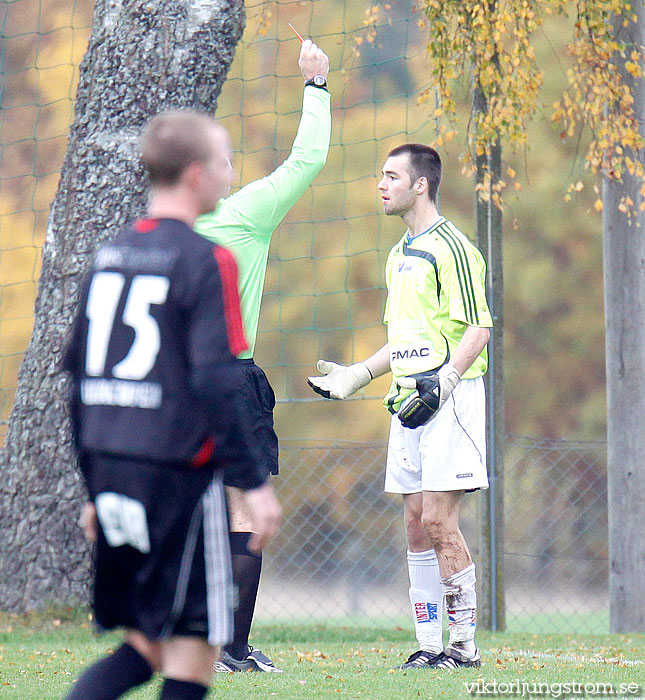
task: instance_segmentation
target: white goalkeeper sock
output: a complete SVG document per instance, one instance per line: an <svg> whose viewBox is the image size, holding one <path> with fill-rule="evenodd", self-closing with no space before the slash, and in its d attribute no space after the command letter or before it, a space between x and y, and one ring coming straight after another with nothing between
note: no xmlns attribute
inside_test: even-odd
<svg viewBox="0 0 645 700"><path fill-rule="evenodd" d="M434 550L429 550L422 552L407 552L408 567L410 582L409 596L412 607L416 637L420 649L433 653L439 653L443 650L442 633L442 623L443 603L442 588L438 562Z"/></svg>
<svg viewBox="0 0 645 700"><path fill-rule="evenodd" d="M469 657L474 657L476 650L474 639L476 626L476 614L475 565L471 564L461 571L441 580L449 621L449 643L447 648L451 647L459 650Z"/></svg>

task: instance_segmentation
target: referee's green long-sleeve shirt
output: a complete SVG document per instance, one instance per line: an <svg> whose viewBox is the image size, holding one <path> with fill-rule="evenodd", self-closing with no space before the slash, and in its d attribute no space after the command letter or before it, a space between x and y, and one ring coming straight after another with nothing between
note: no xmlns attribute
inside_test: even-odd
<svg viewBox="0 0 645 700"><path fill-rule="evenodd" d="M325 163L329 149L331 126L330 94L325 90L310 86L304 88L302 115L290 156L271 174L249 184L220 202L215 211L199 217L194 229L207 239L229 249L235 257L238 268L242 318L248 349L239 355L240 359L253 357L271 236L286 214L310 185Z"/></svg>

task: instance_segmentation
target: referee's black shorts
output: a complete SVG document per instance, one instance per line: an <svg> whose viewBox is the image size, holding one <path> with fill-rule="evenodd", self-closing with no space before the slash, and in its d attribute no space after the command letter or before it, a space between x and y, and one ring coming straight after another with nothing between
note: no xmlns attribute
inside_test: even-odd
<svg viewBox="0 0 645 700"><path fill-rule="evenodd" d="M239 393L238 399L252 432L251 438L262 457L260 468L263 476L278 475L279 449L277 436L274 429L273 411L275 407L275 394L263 370L254 363L253 358L235 360L242 366L243 384ZM227 451L224 445L223 453ZM225 476L224 483L228 482Z"/></svg>
<svg viewBox="0 0 645 700"><path fill-rule="evenodd" d="M101 628L127 627L141 631L148 639L156 640L175 635L204 637L213 645L225 644L232 638L234 593L232 583L227 514L221 472L210 465L201 469L182 468L101 455L90 458L89 483L91 496L96 506L100 524L96 550L94 604L97 625Z"/></svg>

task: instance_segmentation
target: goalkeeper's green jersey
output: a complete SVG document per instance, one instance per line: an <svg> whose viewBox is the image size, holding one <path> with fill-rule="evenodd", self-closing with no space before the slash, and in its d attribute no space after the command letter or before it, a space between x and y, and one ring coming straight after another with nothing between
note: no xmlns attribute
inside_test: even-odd
<svg viewBox="0 0 645 700"><path fill-rule="evenodd" d="M260 309L271 236L286 214L310 185L325 163L329 147L331 126L330 95L326 90L310 86L304 88L302 116L290 156L271 174L249 184L220 202L215 211L197 218L195 230L207 239L228 249L233 253L238 267L240 298L243 324L248 350L239 355L240 359L252 357L256 340Z"/></svg>
<svg viewBox="0 0 645 700"><path fill-rule="evenodd" d="M384 400L384 405L393 413L399 410L400 404L412 391L398 387L397 380L404 376L410 376L436 369L450 360L463 336L467 325L481 327L492 327L492 321L485 294L485 262L479 250L451 223L442 217L429 229L410 240L408 231L390 252L386 264L386 281L388 292L384 320L387 325L390 362L393 378L391 388ZM485 347L482 352L464 374L463 378L473 378L483 375L487 368L487 351Z"/></svg>

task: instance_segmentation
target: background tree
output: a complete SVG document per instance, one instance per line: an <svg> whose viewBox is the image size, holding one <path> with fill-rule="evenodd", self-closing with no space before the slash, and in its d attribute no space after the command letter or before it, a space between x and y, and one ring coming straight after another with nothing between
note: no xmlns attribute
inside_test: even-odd
<svg viewBox="0 0 645 700"><path fill-rule="evenodd" d="M603 205L608 433L608 467L610 627L612 632L645 632L645 600L641 591L645 573L645 419L645 187L641 177L645 151L645 82L641 68L643 48L645 44L645 3L641 2L635 6L637 21L625 23L623 16L615 16L611 25L616 41L616 49L608 61L613 71L618 71L625 91L617 91L617 101L633 99L633 123L625 122L627 127L640 130L641 142L630 140L619 145L625 152L626 167L618 166L617 176L604 178ZM604 108L609 115L617 109L615 101Z"/></svg>
<svg viewBox="0 0 645 700"><path fill-rule="evenodd" d="M495 318L501 318L502 280L501 228L502 192L516 173L510 168L502 175L501 145L527 146L527 126L536 109L544 75L537 65L532 39L547 15L575 10L574 36L567 49L574 63L568 73L569 87L554 106L553 120L560 125L562 139L576 137L585 125L591 134L585 155L586 167L605 183L605 260L609 425L610 523L614 520L610 539L611 561L612 630L620 631L645 629L645 607L637 592L645 570L642 548L644 432L642 416L645 412L645 296L643 234L645 181L643 120L644 104L643 91L644 13L642 0L580 0L574 4L560 0L467 0L458 4L447 0L421 0L420 9L429 28L428 51L434 90L437 96L436 117L446 114L452 122L456 112L454 85L465 74L472 80L472 109L467 131L468 146L463 157L464 171L476 175L478 239L489 264L489 277L497 280L488 291ZM491 351L493 374L487 381L496 388L488 413L491 490L483 511L503 513L501 481L503 414L501 368L503 334L499 326L494 330ZM485 589L484 623L496 628L495 609L503 609L503 597L495 583L503 581L501 573L488 571L484 561ZM483 552L504 547L500 536L489 530L485 519ZM437 137L438 144L454 136L454 129L442 124ZM596 210L604 209L600 198L596 199ZM631 526L625 524L625 512L629 512Z"/></svg>
<svg viewBox="0 0 645 700"><path fill-rule="evenodd" d="M88 259L97 246L145 210L145 179L136 159L139 129L150 116L168 107L192 107L214 113L216 101L244 27L244 0L133 0L125 4L96 0L92 35L80 72L75 114L58 190L50 215L42 263L33 334L20 371L18 389L9 424L0 473L0 508L4 535L0 558L0 599L5 610L21 611L51 603L76 603L87 596L89 555L76 523L83 493L71 449L65 403L67 380L60 370L61 356L77 300L80 281Z"/></svg>
<svg viewBox="0 0 645 700"><path fill-rule="evenodd" d="M334 112L332 146L326 167L277 232L272 244L256 360L266 369L278 396L276 424L285 452L285 480L280 479L281 500L297 509L310 489L318 451L291 452L290 440L353 439L370 447L331 452L344 455L328 477L338 507L349 503L352 484L366 484L361 467L370 469L370 495L378 495L384 456L377 450L387 435L388 417L380 402L389 384L387 376L369 386L373 399L334 406L309 400L311 393L304 379L320 356L356 361L383 342L384 260L392 244L401 237L400 222L381 215L374 189L384 153L405 139L429 142L437 135L433 108L402 95L390 75L405 68L418 93L426 87L431 68L425 50L429 33L419 27L417 12L399 18L399 2L384 12L368 38L363 31L369 1L245 0L247 28L218 100L217 115L232 133L239 185L263 176L287 157L298 122L301 81L295 60L300 45L286 23L319 41L331 56ZM554 11L533 35L536 62L545 75L533 120L528 124L527 153L504 142L504 333L505 416L507 485L505 558L509 617L528 600L549 606L543 576L553 574L564 603L549 608L551 619L564 630L590 631L582 618L559 617L563 610L603 611L607 603L607 531L605 438L606 416L601 216L594 211L593 174L581 172L589 131L569 137L551 121L553 103L561 98L574 57L565 45L575 30L577 12L561 15ZM57 3L21 0L0 5L0 35L5 50L0 127L2 131L0 187L0 439L2 443L16 387L19 363L30 340L41 252L50 206L56 192L70 124L80 62L89 39L93 0L61 0ZM459 176L459 153L469 150L448 124L439 134L445 169L441 211L472 235L472 178ZM450 83L463 136L472 101L472 71L468 69L463 80ZM286 526L278 552L290 557L298 543ZM386 30L408 38L405 50L391 51ZM399 66L381 81L373 60ZM379 496L370 517L388 518ZM477 496L466 505L470 524ZM317 501L329 501L328 491L319 489ZM567 564L572 556L580 563L572 573ZM271 13L263 27L256 15ZM349 55L355 45L361 53L355 60ZM548 451L542 440L557 440ZM368 538L381 557L378 541ZM373 533L366 520L362 532ZM401 592L405 582L392 583ZM511 181L509 167L518 172Z"/></svg>

